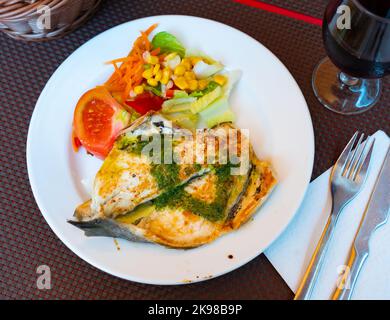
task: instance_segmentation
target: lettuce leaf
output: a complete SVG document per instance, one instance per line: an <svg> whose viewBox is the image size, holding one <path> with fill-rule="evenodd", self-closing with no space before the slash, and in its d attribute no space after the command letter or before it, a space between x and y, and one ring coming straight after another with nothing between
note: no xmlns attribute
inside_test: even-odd
<svg viewBox="0 0 390 320"><path fill-rule="evenodd" d="M192 97L198 97L198 98L203 96L211 92L219 86L215 81L211 81L207 86L205 89L192 92L190 95Z"/></svg>
<svg viewBox="0 0 390 320"><path fill-rule="evenodd" d="M213 64L218 62L210 56L206 54L202 51L197 49L191 48L187 48L186 51L186 57L200 57L204 59L206 63Z"/></svg>
<svg viewBox="0 0 390 320"><path fill-rule="evenodd" d="M194 102L195 100L196 102L196 98L192 97L185 97L183 98L175 98L168 100L164 101L163 105L162 103L163 112L165 110L163 109L167 109L175 105L185 104Z"/></svg>
<svg viewBox="0 0 390 320"><path fill-rule="evenodd" d="M185 112L169 113L163 115L169 120L184 128L191 129L191 130L196 128L200 116L192 114L190 111L183 111Z"/></svg>
<svg viewBox="0 0 390 320"><path fill-rule="evenodd" d="M221 63L217 62L216 62L212 64L208 64L203 61L200 61L195 64L193 71L198 79L205 79L221 71L224 67Z"/></svg>
<svg viewBox="0 0 390 320"><path fill-rule="evenodd" d="M174 99L187 98L188 98L188 93L186 91L182 90L175 90L174 93Z"/></svg>
<svg viewBox="0 0 390 320"><path fill-rule="evenodd" d="M226 122L234 122L235 116L229 105L227 97L221 97L215 101L206 108L199 113L202 119L206 124L209 129L221 123Z"/></svg>
<svg viewBox="0 0 390 320"><path fill-rule="evenodd" d="M214 90L200 98L192 103L191 104L191 111L195 114L205 109L213 102L221 96L222 92L221 86L217 86Z"/></svg>
<svg viewBox="0 0 390 320"><path fill-rule="evenodd" d="M161 53L168 53L175 52L179 54L182 59L185 55L185 49L183 45L178 41L176 37L169 33L164 31L157 33L154 37L152 41L152 45L154 49L159 48Z"/></svg>
<svg viewBox="0 0 390 320"><path fill-rule="evenodd" d="M148 91L152 92L154 95L162 97L163 96L161 86L161 85L160 83L157 87L147 86L145 86L145 90Z"/></svg>
<svg viewBox="0 0 390 320"><path fill-rule="evenodd" d="M242 72L239 70L232 70L234 71L229 71L221 74L228 78L228 82L224 85L223 89L224 93L225 96L229 97L233 89L242 76Z"/></svg>

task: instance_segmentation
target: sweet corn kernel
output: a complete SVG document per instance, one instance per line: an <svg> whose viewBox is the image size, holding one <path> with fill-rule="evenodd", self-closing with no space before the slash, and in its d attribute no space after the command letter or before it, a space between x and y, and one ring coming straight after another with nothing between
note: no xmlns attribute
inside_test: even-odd
<svg viewBox="0 0 390 320"><path fill-rule="evenodd" d="M192 71L186 71L184 75L184 77L188 80L196 80L196 77L194 72Z"/></svg>
<svg viewBox="0 0 390 320"><path fill-rule="evenodd" d="M184 58L181 63L182 66L188 71L190 71L192 68L192 64L190 59L188 58Z"/></svg>
<svg viewBox="0 0 390 320"><path fill-rule="evenodd" d="M198 83L198 89L203 90L207 87L208 83L208 81L206 80L199 80Z"/></svg>
<svg viewBox="0 0 390 320"><path fill-rule="evenodd" d="M171 69L169 68L164 68L163 71L163 77L165 77L170 78L172 74Z"/></svg>
<svg viewBox="0 0 390 320"><path fill-rule="evenodd" d="M152 78L151 78L147 80L147 82L150 86L154 87L158 85L158 81Z"/></svg>
<svg viewBox="0 0 390 320"><path fill-rule="evenodd" d="M159 62L159 58L156 56L149 56L147 59L147 63L154 65L155 65Z"/></svg>
<svg viewBox="0 0 390 320"><path fill-rule="evenodd" d="M153 69L153 75L156 75L160 69L161 68L160 64L156 64Z"/></svg>
<svg viewBox="0 0 390 320"><path fill-rule="evenodd" d="M202 61L202 58L200 57L191 57L190 59L193 66L195 66L198 62Z"/></svg>
<svg viewBox="0 0 390 320"><path fill-rule="evenodd" d="M196 80L189 80L188 83L189 89L192 91L194 91L198 89L198 81Z"/></svg>
<svg viewBox="0 0 390 320"><path fill-rule="evenodd" d="M176 86L180 88L182 90L188 89L189 85L187 81L184 77L179 77L174 80Z"/></svg>
<svg viewBox="0 0 390 320"><path fill-rule="evenodd" d="M184 75L186 70L184 66L183 65L179 65L175 68L174 73L177 76L182 76Z"/></svg>
<svg viewBox="0 0 390 320"><path fill-rule="evenodd" d="M167 84L169 81L169 77L162 77L160 81L162 83L160 84L166 85L167 85Z"/></svg>
<svg viewBox="0 0 390 320"><path fill-rule="evenodd" d="M153 69L148 69L144 71L142 75L144 77L142 78L148 79L152 78L153 74Z"/></svg>
<svg viewBox="0 0 390 320"><path fill-rule="evenodd" d="M134 88L134 93L138 95L143 93L144 91L144 87L141 85L137 86Z"/></svg>
<svg viewBox="0 0 390 320"><path fill-rule="evenodd" d="M214 81L218 83L218 84L222 86L227 82L227 78L225 76L221 75L218 75L214 76Z"/></svg>
<svg viewBox="0 0 390 320"><path fill-rule="evenodd" d="M162 78L163 73L162 70L158 70L154 78L156 81L160 81Z"/></svg>
<svg viewBox="0 0 390 320"><path fill-rule="evenodd" d="M165 85L169 82L171 75L171 70L168 68L164 68L162 72L162 74L161 83Z"/></svg>

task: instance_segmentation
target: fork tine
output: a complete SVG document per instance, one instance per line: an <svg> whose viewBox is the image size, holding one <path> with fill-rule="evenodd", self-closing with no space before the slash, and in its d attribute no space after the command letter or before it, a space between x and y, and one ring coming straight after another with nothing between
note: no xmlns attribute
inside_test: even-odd
<svg viewBox="0 0 390 320"><path fill-rule="evenodd" d="M364 134L362 134L359 139L358 142L355 147L352 158L349 165L348 170L347 169L345 173L345 177L346 177L349 179L352 174L355 170L357 164L359 160L361 155L364 150L367 140L367 138L363 143Z"/></svg>
<svg viewBox="0 0 390 320"><path fill-rule="evenodd" d="M357 150L358 150L362 140L363 140L364 136L364 134L363 132L360 136L356 145L350 152L348 156L348 158L344 167L344 170L342 171L342 175L347 177L355 160Z"/></svg>
<svg viewBox="0 0 390 320"><path fill-rule="evenodd" d="M356 177L357 170L360 166L363 160L363 156L366 149L366 147L370 137L368 136L366 140L362 143L359 146L359 151L355 161L349 173L346 177L349 179L355 180L354 179L355 175Z"/></svg>
<svg viewBox="0 0 390 320"><path fill-rule="evenodd" d="M358 178L362 181L365 179L371 158L374 145L375 145L375 138L373 138L371 142L368 150L364 157L362 157L362 159L361 163L357 168L353 175L353 179L355 182Z"/></svg>
<svg viewBox="0 0 390 320"><path fill-rule="evenodd" d="M359 132L356 132L347 145L341 154L337 163L338 164L340 165L341 169L340 173L343 175L351 159L353 147L356 141Z"/></svg>
<svg viewBox="0 0 390 320"><path fill-rule="evenodd" d="M346 161L355 142L359 132L357 131L352 137L346 146L343 151L340 155L337 161L335 167L334 165L334 170L339 172L339 169L342 168L341 171L342 173L345 167Z"/></svg>

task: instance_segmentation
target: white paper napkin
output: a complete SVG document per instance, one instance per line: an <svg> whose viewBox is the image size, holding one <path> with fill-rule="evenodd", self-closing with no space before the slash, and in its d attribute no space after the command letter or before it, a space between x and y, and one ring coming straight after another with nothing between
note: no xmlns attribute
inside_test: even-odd
<svg viewBox="0 0 390 320"><path fill-rule="evenodd" d="M331 209L331 200L329 186L330 169L328 170L310 184L305 197L304 201L294 219L279 239L268 248L265 253L267 257L293 291L296 292L298 287L325 225ZM329 299L335 289L341 267L346 264L350 248L383 161L390 143L389 137L382 131L377 131L374 136L376 140L373 152L373 157L370 164L369 175L361 191L355 199L345 208L340 217L328 250L324 264L313 292L312 299ZM375 231L370 241L370 253L358 278L352 299L390 299L390 222Z"/></svg>

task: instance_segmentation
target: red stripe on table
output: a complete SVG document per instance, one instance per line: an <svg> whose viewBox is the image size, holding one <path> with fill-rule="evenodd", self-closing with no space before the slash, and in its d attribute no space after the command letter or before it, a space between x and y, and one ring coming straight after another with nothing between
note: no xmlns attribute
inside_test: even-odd
<svg viewBox="0 0 390 320"><path fill-rule="evenodd" d="M260 1L252 0L234 0L235 2L243 4L252 7L260 9L277 14L281 15L308 23L320 26L322 26L322 20L309 15L303 14L296 11L291 10L283 8L278 6L265 3Z"/></svg>

